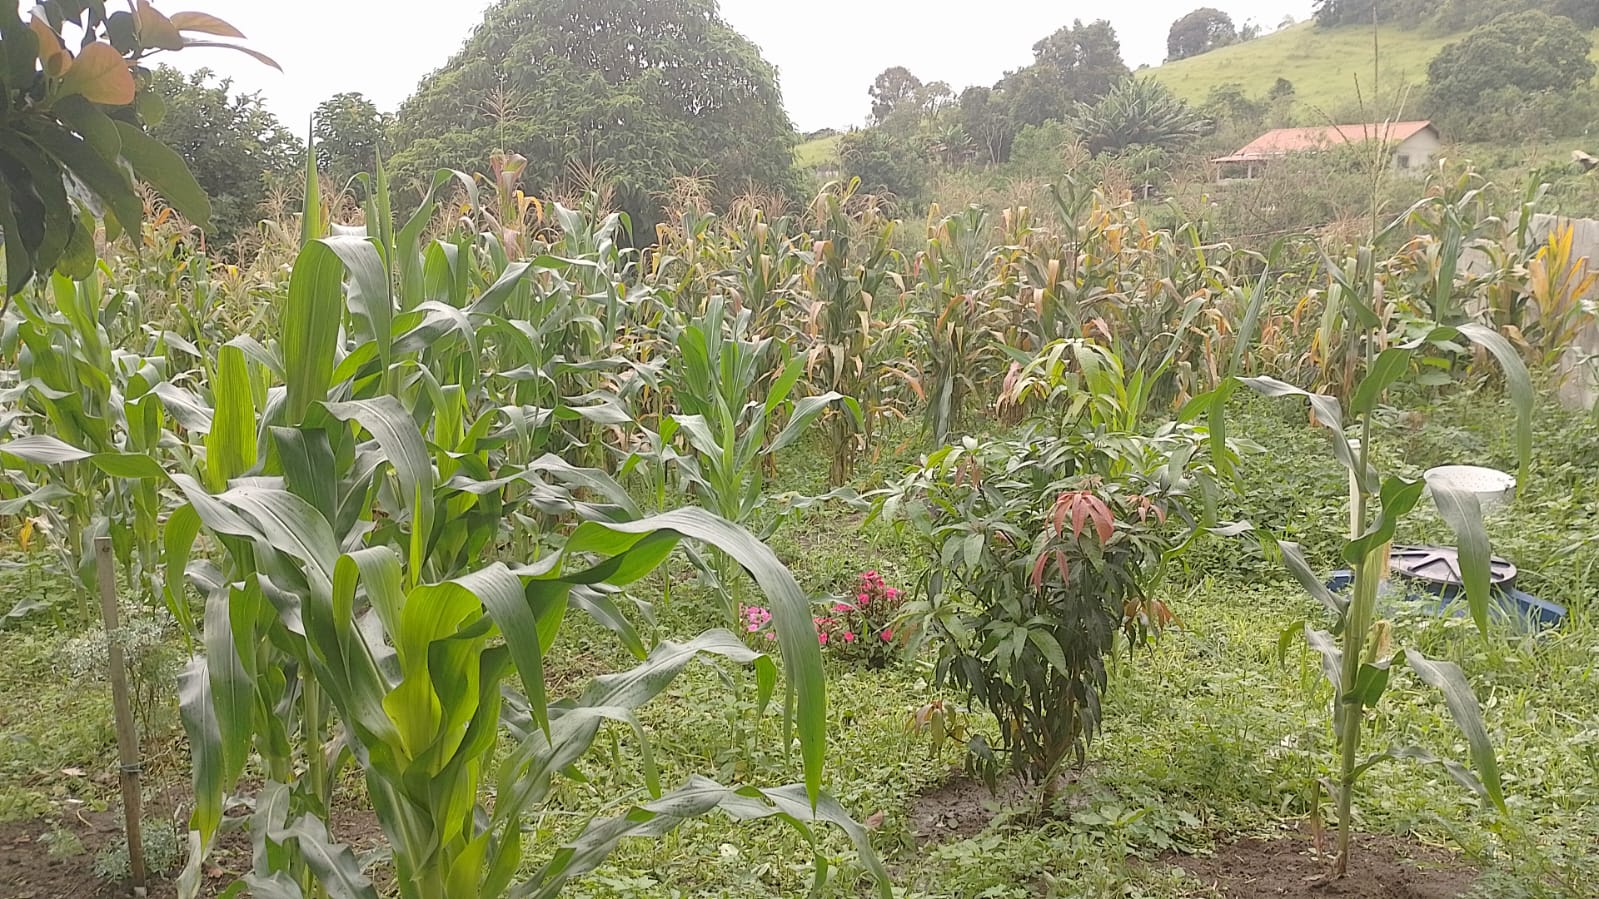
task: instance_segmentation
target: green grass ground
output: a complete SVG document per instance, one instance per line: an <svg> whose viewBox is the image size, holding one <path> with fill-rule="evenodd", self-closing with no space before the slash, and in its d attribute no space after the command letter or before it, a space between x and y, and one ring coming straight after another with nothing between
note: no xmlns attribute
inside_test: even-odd
<svg viewBox="0 0 1599 899"><path fill-rule="evenodd" d="M806 171L837 165L839 161L838 154L840 135L834 135L803 142L796 146L794 153L796 167Z"/></svg>
<svg viewBox="0 0 1599 899"><path fill-rule="evenodd" d="M1366 28L1321 29L1309 21L1253 40L1154 68L1147 72L1190 102L1204 102L1214 88L1226 84L1240 84L1249 96L1263 97L1280 77L1294 83L1299 117L1316 122L1329 116L1343 120L1360 109L1361 96L1376 119L1392 115L1399 89L1408 86L1412 98L1407 107L1415 114L1414 94L1425 87L1427 66L1442 47L1463 35L1439 35L1430 30L1383 26L1377 30L1379 67L1373 69L1373 30ZM1373 81L1380 78L1381 86L1374 103ZM1599 61L1599 47L1593 57Z"/></svg>
<svg viewBox="0 0 1599 899"><path fill-rule="evenodd" d="M1310 784L1331 765L1328 695L1314 660L1296 644L1280 662L1278 634L1318 612L1275 568L1240 543L1216 540L1199 547L1163 592L1184 623L1148 649L1114 658L1104 732L1092 747L1089 769L1067 793L1068 814L1036 825L1007 815L976 836L921 846L908 829L916 795L952 777L957 756L934 757L904 726L913 709L940 695L921 661L886 671L854 670L829 662L829 788L859 820L883 813L873 841L896 874L897 897L1202 897L1210 894L1157 859L1168 851L1203 852L1231 836L1279 833L1307 815ZM1576 896L1599 875L1599 606L1599 429L1584 418L1545 408L1539 415L1534 477L1514 506L1490 520L1496 549L1521 564L1525 589L1569 604L1574 617L1563 630L1536 638L1497 633L1486 643L1464 622L1412 617L1398 619L1399 642L1460 660L1482 699L1505 773L1512 815L1497 821L1439 770L1406 763L1377 768L1365 781L1355 812L1360 828L1457 848L1489 872L1481 896ZM62 680L59 666L74 628L32 618L0 636L0 820L39 817L75 797L94 807L114 804L114 749L103 686ZM663 840L631 843L569 894L580 897L780 897L803 893L813 870L810 847L780 823L742 826L707 818ZM752 679L740 671L704 664L692 669L644 714L666 786L698 773L738 782L771 784L792 779L798 763L786 756L774 716L755 723ZM1251 457L1237 511L1300 541L1323 568L1343 524L1344 477L1296 404L1241 401L1233 407L1232 433L1257 441L1267 452ZM865 568L908 587L923 563L891 528L840 509L808 513L781 526L772 543L806 587L819 593L844 588ZM1432 464L1465 460L1513 468L1508 411L1495 395L1461 388L1419 418L1390 416L1376 443L1385 470L1413 476ZM591 816L643 798L643 779L624 728L579 765L587 782L565 782L555 803L528 823L544 854ZM1464 754L1437 696L1404 677L1369 722L1368 746L1415 742L1453 756ZM628 662L608 633L574 615L548 666L557 696L577 691L587 676ZM656 633L680 637L715 623L714 605L680 566L670 602L656 602ZM150 779L181 779L183 757L170 704L148 740L157 758ZM827 896L863 896L859 868L842 840L829 834L819 848L832 864ZM819 490L826 475L824 454L798 451L781 479L785 489ZM0 571L0 593L15 596L49 587L35 564ZM894 452L862 472L863 487L897 472L919 447L909 431ZM1443 533L1435 516L1418 513L1404 525L1400 539L1424 542Z"/></svg>

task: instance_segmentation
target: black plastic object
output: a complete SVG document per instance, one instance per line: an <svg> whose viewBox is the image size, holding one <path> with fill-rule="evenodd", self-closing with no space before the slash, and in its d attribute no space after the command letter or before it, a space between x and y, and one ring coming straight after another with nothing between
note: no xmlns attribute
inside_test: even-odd
<svg viewBox="0 0 1599 899"><path fill-rule="evenodd" d="M1463 584L1458 552L1453 546L1393 546L1390 558L1390 570L1393 574L1433 584L1458 587ZM1508 590L1514 588L1518 572L1516 565L1498 556L1492 558L1490 565L1490 582L1493 586Z"/></svg>

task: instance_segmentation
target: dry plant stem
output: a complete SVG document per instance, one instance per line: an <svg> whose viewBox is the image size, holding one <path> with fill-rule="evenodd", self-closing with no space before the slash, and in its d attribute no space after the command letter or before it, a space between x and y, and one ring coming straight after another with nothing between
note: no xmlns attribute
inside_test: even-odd
<svg viewBox="0 0 1599 899"><path fill-rule="evenodd" d="M116 579L111 539L103 535L94 541L102 618L106 636L108 664L119 750L120 774L130 871L134 888L142 896L147 888L147 876L141 829L141 792L139 780L140 760L138 737L131 710L123 649L117 636L118 620Z"/></svg>

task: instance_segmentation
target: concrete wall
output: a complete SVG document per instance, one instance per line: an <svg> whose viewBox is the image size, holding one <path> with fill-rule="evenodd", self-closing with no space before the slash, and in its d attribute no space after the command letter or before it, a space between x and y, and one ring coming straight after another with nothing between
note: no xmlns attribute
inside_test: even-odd
<svg viewBox="0 0 1599 899"><path fill-rule="evenodd" d="M1395 168L1401 171L1423 174L1430 170L1432 162L1442 149L1442 144L1436 133L1431 128L1423 130L1398 146L1395 150L1394 161Z"/></svg>

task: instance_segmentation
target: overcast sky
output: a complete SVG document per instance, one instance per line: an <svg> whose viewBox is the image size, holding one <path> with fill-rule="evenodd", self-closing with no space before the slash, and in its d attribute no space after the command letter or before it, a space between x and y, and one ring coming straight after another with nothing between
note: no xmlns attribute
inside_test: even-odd
<svg viewBox="0 0 1599 899"><path fill-rule="evenodd" d="M961 0L721 0L724 19L755 42L779 70L786 105L797 128L845 127L864 122L870 107L866 91L875 75L891 65L904 65L925 81L946 80L956 91L973 84L992 84L1006 71L1030 62L1032 43L1075 19L1109 18L1117 30L1128 65L1158 64L1165 55L1165 38L1171 22L1199 5L1215 5L1240 23L1253 18L1270 32L1287 16L1308 18L1311 0ZM360 91L391 112L409 95L421 77L444 63L459 47L492 0L162 0L156 7L168 13L190 7L222 16L247 34L251 46L276 58L285 70L282 75L239 54L216 50L189 49L166 58L184 70L204 66L233 77L238 89L262 91L270 107L293 131L302 131L315 104L340 91Z"/></svg>

